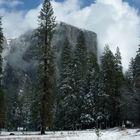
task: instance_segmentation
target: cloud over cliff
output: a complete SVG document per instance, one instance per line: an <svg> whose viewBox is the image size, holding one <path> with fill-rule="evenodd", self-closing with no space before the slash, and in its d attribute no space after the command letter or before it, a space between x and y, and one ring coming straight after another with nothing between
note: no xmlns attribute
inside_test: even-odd
<svg viewBox="0 0 140 140"><path fill-rule="evenodd" d="M116 47L119 46L120 49L122 54L123 62L124 67L127 69L130 58L135 56L138 45L140 42L139 38L140 34L140 17L137 10L130 6L127 2L123 2L122 0L98 0L94 3L89 6L82 8L82 4L80 0L67 0L63 2L57 2L53 0L52 3L55 13L56 16L58 21L63 21L70 24L74 25L78 27L86 29L91 30L97 33L98 37L99 45L99 52L100 54L103 50L105 44L109 44L112 51L115 52ZM28 30L36 28L38 24L37 23L37 17L41 6L39 5L36 9L32 9L26 12L24 11L15 11L9 12L7 11L3 8L0 9L0 14L1 12L4 17L3 18L3 22L4 32L6 36L6 37L10 38L12 37L16 37Z"/></svg>

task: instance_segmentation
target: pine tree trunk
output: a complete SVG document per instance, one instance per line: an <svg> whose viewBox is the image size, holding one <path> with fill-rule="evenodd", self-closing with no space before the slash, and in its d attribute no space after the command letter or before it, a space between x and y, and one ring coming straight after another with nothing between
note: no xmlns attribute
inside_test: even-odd
<svg viewBox="0 0 140 140"><path fill-rule="evenodd" d="M41 128L41 135L44 135L45 133L45 129L43 125Z"/></svg>
<svg viewBox="0 0 140 140"><path fill-rule="evenodd" d="M42 104L41 109L41 135L44 135L45 133L45 96L43 95L41 103Z"/></svg>

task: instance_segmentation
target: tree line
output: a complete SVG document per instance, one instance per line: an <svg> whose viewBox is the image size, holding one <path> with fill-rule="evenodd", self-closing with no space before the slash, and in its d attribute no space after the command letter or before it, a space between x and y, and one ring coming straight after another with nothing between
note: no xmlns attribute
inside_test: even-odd
<svg viewBox="0 0 140 140"><path fill-rule="evenodd" d="M117 126L121 126L129 121L133 122L136 126L140 124L140 110L139 112L140 102L139 92L140 87L138 83L140 72L140 48L138 51L135 59L131 60L129 68L124 75L121 60L121 54L118 46L114 55L107 44L104 50L99 63L94 52L88 50L85 46L85 37L82 31L78 33L77 42L75 48L73 49L69 42L68 38L66 37L60 56L59 75L57 78L55 69L53 48L51 45L52 38L56 28L55 18L50 0L44 0L42 8L40 12L39 21L39 26L35 35L38 40L38 63L39 61L37 76L38 77L36 82L30 84L27 91L28 94L22 100L16 99L20 102L12 102L15 107L11 112L11 115L7 115L10 111L6 107L6 97L3 91L2 81L3 75L2 63L3 37L1 19L0 20L0 90L0 128L5 128L8 130L16 130L20 127L22 127L26 130L40 130L41 134L45 134L45 130L76 130L96 128L108 128Z"/></svg>

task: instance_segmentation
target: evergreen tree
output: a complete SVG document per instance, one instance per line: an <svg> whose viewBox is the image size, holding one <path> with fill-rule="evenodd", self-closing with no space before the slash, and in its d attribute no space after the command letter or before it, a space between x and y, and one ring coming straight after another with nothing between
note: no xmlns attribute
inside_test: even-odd
<svg viewBox="0 0 140 140"><path fill-rule="evenodd" d="M122 67L121 58L121 54L119 48L118 46L115 54L115 71L114 76L115 74L115 91L114 100L115 98L114 102L115 108L114 106L115 112L113 113L114 117L113 117L115 121L115 125L119 125L120 123L120 115L121 111L120 113L121 107L121 89L123 82L124 78L123 77Z"/></svg>
<svg viewBox="0 0 140 140"><path fill-rule="evenodd" d="M60 129L60 128L64 130L65 129L71 129L71 120L73 116L73 105L71 104L74 96L73 94L72 83L71 75L72 71L71 67L72 63L71 65L72 58L71 53L71 47L67 39L66 39L64 43L64 48L63 46L62 51L60 59L60 74L58 90L57 101L57 108L55 118L55 124L56 128Z"/></svg>
<svg viewBox="0 0 140 140"><path fill-rule="evenodd" d="M0 19L0 84L2 84L2 65L3 61L2 58L3 44L4 38L2 30L2 25L1 16Z"/></svg>
<svg viewBox="0 0 140 140"><path fill-rule="evenodd" d="M121 54L119 48L118 46L115 54L115 63L116 71L118 75L117 74L118 78L117 76L118 80L117 78L118 84L120 83L120 85L117 86L120 86L122 84L121 83L123 76L122 68L122 64L121 60L122 62ZM121 81L118 81L119 80Z"/></svg>
<svg viewBox="0 0 140 140"><path fill-rule="evenodd" d="M31 124L32 120L31 115L32 110L31 109L32 103L34 100L32 99L32 95L33 93L31 92L34 92L34 88L31 86L33 86L29 77L26 74L24 81L23 86L22 84L22 89L19 91L22 92L18 94L20 94L19 97L19 101L21 105L20 104L21 110L21 118L20 116L21 120L20 123L22 128L27 131L32 130L34 130L34 126L33 128L31 128ZM35 105L34 107L36 107ZM37 116L36 117L37 119Z"/></svg>
<svg viewBox="0 0 140 140"><path fill-rule="evenodd" d="M6 94L6 120L5 124L7 129L10 130L17 130L18 127L21 126L20 120L21 121L20 117L21 115L19 116L20 113L19 113L21 110L21 106L22 104L19 99L19 92L21 88L20 86L19 88L19 83L23 83L23 81L21 81L21 77L19 76L22 76L18 73L17 75L17 71L13 70L9 64L7 64L5 74L4 79L4 83L6 83L5 88L5 93L9 93L11 94Z"/></svg>
<svg viewBox="0 0 140 140"><path fill-rule="evenodd" d="M55 23L55 17L52 15L54 15L53 8L52 8L50 0L44 0L43 6L40 12L39 21L38 36L40 48L39 63L39 71L40 77L39 75L40 83L40 91L39 91L41 95L41 109L40 113L41 117L41 134L45 134L45 131L46 127L50 128L52 124L52 116L53 94L54 84L54 69L53 54L51 44L51 42L56 24Z"/></svg>
<svg viewBox="0 0 140 140"><path fill-rule="evenodd" d="M115 105L115 89L116 91L115 86L116 81L115 78L115 58L113 54L109 48L109 46L106 46L103 54L101 58L101 70L100 91L99 95L100 93L100 111L102 115L101 114L102 122L103 126L101 127L106 127L107 125L112 126L114 125L114 114L113 116L115 109L114 111Z"/></svg>
<svg viewBox="0 0 140 140"><path fill-rule="evenodd" d="M104 106L100 107L102 113L100 113L102 117L101 121L103 121L105 127L110 126L108 127L112 127L118 125L119 125L120 121L121 99L121 89L123 81L123 76L121 60L121 56L118 46L117 49L115 56L113 54L109 48L109 46L106 46L102 57L101 58L101 71L100 86L99 91L100 89L100 99L101 103L100 104Z"/></svg>
<svg viewBox="0 0 140 140"><path fill-rule="evenodd" d="M134 80L134 62L135 62L133 58L131 58L131 61L130 61L128 70L125 72L125 81L126 79L128 83L131 88L133 88Z"/></svg>
<svg viewBox="0 0 140 140"><path fill-rule="evenodd" d="M8 116L7 120L8 118L7 123L7 128L13 131L18 131L18 128L23 126L21 125L22 121L21 116L22 116L21 111L22 110L21 106L22 104L19 100L18 95L15 95L10 99L12 103L11 104L10 112L9 112L7 118ZM9 111L9 109L7 110Z"/></svg>
<svg viewBox="0 0 140 140"><path fill-rule="evenodd" d="M2 57L3 45L3 40L4 36L3 38L2 26L1 17L0 18L0 129L3 128L4 128L5 114L5 100L4 93L2 89L2 80L3 74L2 65L3 61Z"/></svg>
<svg viewBox="0 0 140 140"><path fill-rule="evenodd" d="M125 72L124 77L123 85L121 91L121 93L123 93L121 96L121 115L120 119L122 119L122 120L125 124L128 119L130 121L137 125L138 123L138 117L139 113L138 115L139 106L138 108L139 104L139 95L135 93L134 84L134 60L132 57L131 60L129 64L128 70Z"/></svg>
<svg viewBox="0 0 140 140"><path fill-rule="evenodd" d="M87 67L86 82L85 93L83 101L82 109L82 113L81 120L83 128L93 128L93 126L95 126L98 113L98 96L99 80L99 67L97 61L97 59L94 53L90 52L89 51L87 58Z"/></svg>
<svg viewBox="0 0 140 140"><path fill-rule="evenodd" d="M38 131L40 130L41 119L40 116L41 118L40 113L40 95L39 95L37 90L35 89L37 88L32 88L34 89L30 92L32 92L31 99L32 99L31 106L31 120L30 124L31 130ZM33 87L37 87L37 84L33 84Z"/></svg>
<svg viewBox="0 0 140 140"><path fill-rule="evenodd" d="M85 90L86 79L87 63L87 49L85 43L85 38L83 32L81 31L78 36L77 41L76 47L74 51L73 57L72 68L72 85L75 98L73 102L74 107L75 105L75 110L73 116L72 124L73 124L74 129L81 128L81 119L80 119L82 115L82 107L84 98Z"/></svg>
<svg viewBox="0 0 140 140"><path fill-rule="evenodd" d="M138 103L139 101L138 106L139 109L140 107L140 93L139 95L140 91L140 44L139 46L139 50L138 48L137 54L134 61L134 70L133 68L134 72L133 74L134 78L134 88L136 96L137 94ZM139 117L139 124L140 122L140 111L138 111Z"/></svg>
<svg viewBox="0 0 140 140"><path fill-rule="evenodd" d="M1 88L0 90L0 131L2 127L3 128L4 128L5 116L5 99L4 94Z"/></svg>
<svg viewBox="0 0 140 140"><path fill-rule="evenodd" d="M136 76L140 75L140 47L137 52L137 54L135 58L134 65L134 77L138 77ZM139 46L140 46L140 45L139 44Z"/></svg>

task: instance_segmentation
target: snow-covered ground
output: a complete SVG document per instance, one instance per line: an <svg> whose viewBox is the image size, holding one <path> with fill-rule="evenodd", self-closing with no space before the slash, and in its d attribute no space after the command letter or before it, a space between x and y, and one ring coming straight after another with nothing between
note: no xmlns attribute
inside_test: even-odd
<svg viewBox="0 0 140 140"><path fill-rule="evenodd" d="M98 139L96 134L95 131L96 130L79 131L75 131L63 132L65 131L59 132L47 132L46 135L42 136L37 133L31 132L25 133L24 135L21 133L14 133L17 135L13 136L8 136L9 133L3 132L2 135L4 136L0 136L0 140L136 140L140 140L140 129L131 129L121 130L117 128L112 129L104 130L100 131L101 137Z"/></svg>

